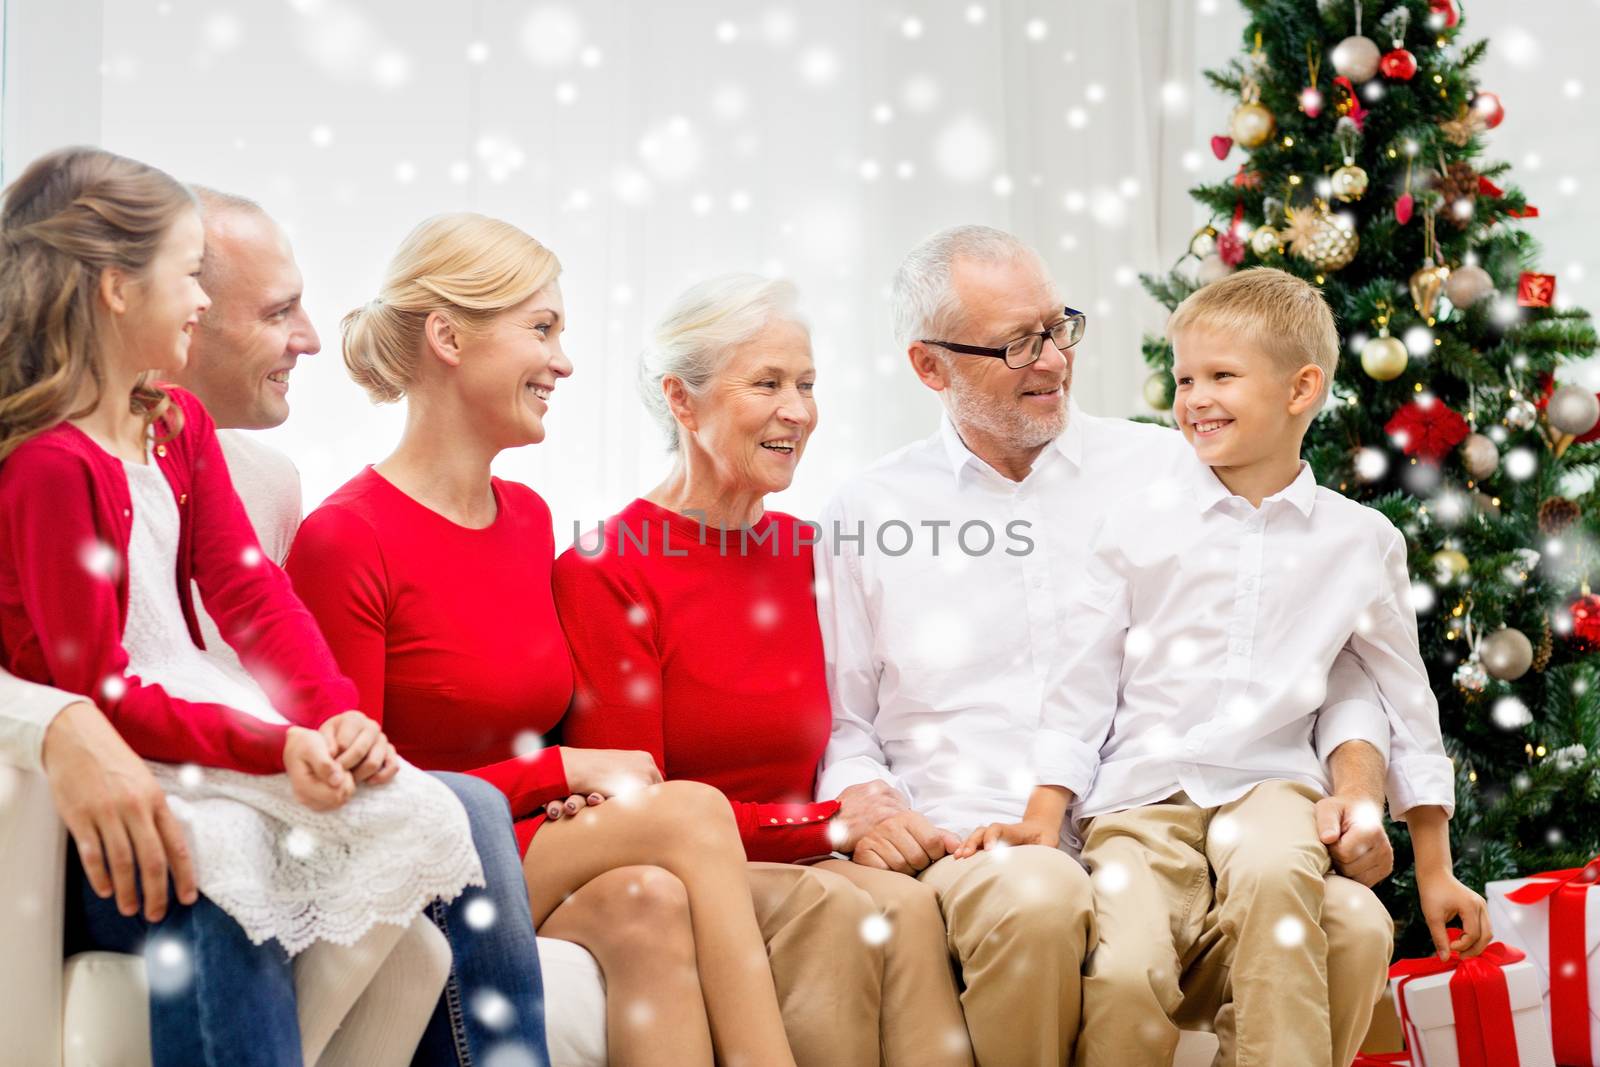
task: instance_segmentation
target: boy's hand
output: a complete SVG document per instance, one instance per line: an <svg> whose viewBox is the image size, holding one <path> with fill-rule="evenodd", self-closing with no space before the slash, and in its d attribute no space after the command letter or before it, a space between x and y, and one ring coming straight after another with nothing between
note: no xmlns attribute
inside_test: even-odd
<svg viewBox="0 0 1600 1067"><path fill-rule="evenodd" d="M394 748L375 721L360 711L352 710L333 716L317 729L327 742L329 753L345 770L349 771L357 783L381 784L390 780L398 773L399 763Z"/></svg>
<svg viewBox="0 0 1600 1067"><path fill-rule="evenodd" d="M962 844L952 854L956 859L967 858L985 849L993 849L999 845L1021 845L1036 844L1054 848L1058 845L1060 832L1060 819L1055 820L1053 824L1043 821L1034 821L1024 818L1021 822L1011 823L996 822L974 830Z"/></svg>
<svg viewBox="0 0 1600 1067"><path fill-rule="evenodd" d="M1458 880L1448 871L1429 874L1418 870L1418 890L1424 916L1437 953L1441 959L1447 959L1453 950L1464 956L1477 956L1492 942L1492 932L1484 899ZM1463 936L1453 943L1448 939L1447 924L1451 918L1459 918L1463 929Z"/></svg>
<svg viewBox="0 0 1600 1067"><path fill-rule="evenodd" d="M327 739L319 732L292 725L288 731L283 752L285 767L297 800L314 811L329 811L337 809L355 792L355 779L331 755Z"/></svg>

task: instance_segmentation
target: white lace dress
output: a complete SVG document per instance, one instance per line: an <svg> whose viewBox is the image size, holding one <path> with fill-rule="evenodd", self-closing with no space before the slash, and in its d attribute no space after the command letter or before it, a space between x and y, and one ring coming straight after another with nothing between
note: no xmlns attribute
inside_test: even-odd
<svg viewBox="0 0 1600 1067"><path fill-rule="evenodd" d="M320 939L349 946L378 922L407 926L430 899L453 899L468 886L485 884L464 810L446 785L406 763L389 784L358 787L353 798L334 812L316 813L295 800L287 774L265 775L151 762L150 766L188 830L201 891L237 921L255 944L276 938L291 956ZM248 673L198 648L191 639L177 593L176 549L179 539L179 513L169 483L157 467L125 464L134 513L128 553L129 598L123 644L130 659L129 674L162 686L170 695L190 701L220 703L272 723L286 723Z"/></svg>

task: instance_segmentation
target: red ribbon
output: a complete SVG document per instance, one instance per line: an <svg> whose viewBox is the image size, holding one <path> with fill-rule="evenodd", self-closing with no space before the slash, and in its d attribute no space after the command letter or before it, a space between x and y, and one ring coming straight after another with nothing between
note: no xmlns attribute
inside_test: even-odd
<svg viewBox="0 0 1600 1067"><path fill-rule="evenodd" d="M1351 118L1358 132L1362 131L1364 127L1364 122L1367 112L1360 103L1353 84L1349 78L1341 75L1333 78L1333 84L1342 89L1348 94L1348 106L1347 117Z"/></svg>
<svg viewBox="0 0 1600 1067"><path fill-rule="evenodd" d="M1583 867L1537 874L1532 881L1506 896L1511 903L1531 905L1550 900L1549 925L1550 1009L1555 1060L1564 1067L1594 1067L1591 1039L1589 994L1586 954L1587 939L1586 920L1587 893L1600 879L1600 856Z"/></svg>
<svg viewBox="0 0 1600 1067"><path fill-rule="evenodd" d="M1504 195L1504 191L1487 178L1480 175L1478 182L1478 194L1484 196L1500 200ZM1530 204L1521 209L1508 209L1506 214L1516 218L1539 218L1539 209Z"/></svg>
<svg viewBox="0 0 1600 1067"><path fill-rule="evenodd" d="M1414 979L1453 971L1449 984L1460 1067L1520 1067L1507 984L1501 967L1526 958L1519 949L1494 941L1478 957L1462 957L1453 952L1448 960L1432 957L1399 961L1390 967L1389 977L1401 979L1395 995L1404 1034L1415 1034L1406 1004L1405 986ZM1460 931L1449 931L1452 940L1460 936Z"/></svg>

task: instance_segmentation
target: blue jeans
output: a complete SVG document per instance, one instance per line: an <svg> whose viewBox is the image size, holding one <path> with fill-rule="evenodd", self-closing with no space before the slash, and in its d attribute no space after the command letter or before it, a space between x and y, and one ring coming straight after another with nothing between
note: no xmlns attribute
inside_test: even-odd
<svg viewBox="0 0 1600 1067"><path fill-rule="evenodd" d="M544 1020L544 1001L535 934L521 861L506 797L488 783L465 774L435 773L459 798L466 811L485 875L486 889L471 888L449 905L436 901L429 906L429 915L451 944L453 963L445 991L421 1041L413 1064L429 1067L482 1067L497 1061L537 1067L549 1067Z"/></svg>
<svg viewBox="0 0 1600 1067"><path fill-rule="evenodd" d="M151 993L149 1010L152 1062L157 1067L301 1067L301 1048L291 963L276 941L253 946L239 924L203 895L190 907L171 899L166 916L158 924L120 915L113 900L101 900L89 885L76 858L76 849L70 849L69 891L82 901L79 936L69 939L69 949L91 948L145 955Z"/></svg>

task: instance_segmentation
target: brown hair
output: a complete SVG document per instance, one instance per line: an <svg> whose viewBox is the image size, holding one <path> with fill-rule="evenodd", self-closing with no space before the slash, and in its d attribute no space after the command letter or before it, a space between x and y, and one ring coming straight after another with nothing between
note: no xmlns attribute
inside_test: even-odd
<svg viewBox="0 0 1600 1067"><path fill-rule="evenodd" d="M173 222L196 202L187 189L169 175L144 163L95 148L74 147L57 150L35 160L4 192L0 213L0 461L32 437L69 418L85 415L100 403L105 378L98 362L97 290L103 270L115 266L136 274L147 268ZM130 409L149 425L162 420L167 433L176 433L182 417L164 390L140 377L130 398ZM90 386L93 392L86 406L75 410L74 402Z"/></svg>
<svg viewBox="0 0 1600 1067"><path fill-rule="evenodd" d="M375 403L399 401L411 385L422 348L423 330L428 314L437 310L463 329L483 329L496 315L525 301L558 278L561 268L556 256L541 243L511 223L466 212L435 216L419 224L404 240L391 262L377 298L347 314L341 322L343 359L352 378L367 391Z"/></svg>
<svg viewBox="0 0 1600 1067"><path fill-rule="evenodd" d="M1323 370L1325 399L1337 371L1340 343L1334 316L1318 289L1299 277L1276 268L1258 267L1237 272L1196 290L1173 311L1166 328L1170 340L1182 331L1196 328L1214 330L1250 344L1273 357L1289 372L1311 363Z"/></svg>

